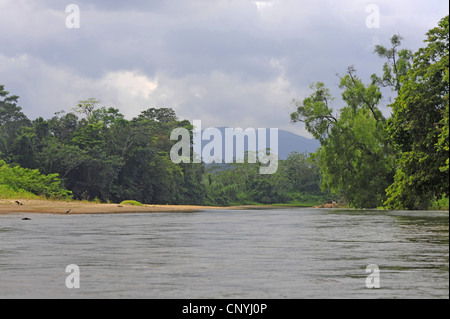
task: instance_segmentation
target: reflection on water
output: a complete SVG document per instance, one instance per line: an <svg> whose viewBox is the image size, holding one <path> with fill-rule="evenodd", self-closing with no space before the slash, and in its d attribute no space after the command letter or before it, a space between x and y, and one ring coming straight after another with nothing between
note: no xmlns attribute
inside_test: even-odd
<svg viewBox="0 0 450 319"><path fill-rule="evenodd" d="M173 213L101 215L29 215L31 220L23 222L21 214L0 216L0 298L449 298L449 243L448 212L422 212L295 209L285 209L210 211L192 213ZM80 289L69 289L65 286L66 268L71 263L80 267ZM366 289L366 267L371 263L380 267L380 289Z"/></svg>

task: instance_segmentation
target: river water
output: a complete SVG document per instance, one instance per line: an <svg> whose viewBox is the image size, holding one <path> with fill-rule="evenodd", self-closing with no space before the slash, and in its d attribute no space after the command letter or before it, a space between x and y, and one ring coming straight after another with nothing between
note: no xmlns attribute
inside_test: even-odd
<svg viewBox="0 0 450 319"><path fill-rule="evenodd" d="M191 213L162 213L99 215L0 214L0 298L276 298L449 298L449 212L364 211L331 209L284 208L256 210L210 210ZM365 279L378 273L366 272L366 267L372 264L379 266L379 288L369 289ZM76 264L79 270L79 288L67 288L66 279L76 273L66 272L66 266ZM25 216L32 220L21 220Z"/></svg>

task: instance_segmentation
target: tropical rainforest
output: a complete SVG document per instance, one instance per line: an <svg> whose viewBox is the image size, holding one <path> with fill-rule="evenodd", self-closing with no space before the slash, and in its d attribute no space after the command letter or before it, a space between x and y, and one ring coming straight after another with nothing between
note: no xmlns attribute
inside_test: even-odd
<svg viewBox="0 0 450 319"><path fill-rule="evenodd" d="M202 163L173 163L168 154L176 141L170 140L170 133L174 128L183 127L192 131L190 121L178 119L172 108L149 108L133 119L126 119L117 108L101 106L101 102L93 98L81 101L68 112L62 111L47 119L40 117L30 121L18 104L19 97L8 92L4 85L0 85L0 197L25 196L39 196L111 202L134 200L145 203L217 205L286 203L291 204L312 205L331 200L337 200L346 205L359 208L418 209L436 208L436 203L446 202L448 210L449 182L449 57L448 53L449 21L448 16L426 34L425 46L414 53L401 47L402 37L394 34L389 48L377 45L374 52L385 61L380 75L373 74L368 84L357 77L357 70L352 65L340 79L340 87L345 105L334 112L332 106L334 98L323 82L316 82L311 86L312 94L301 101L293 99L295 110L291 115L291 122L304 122L305 128L322 144L316 153L310 154L293 153L285 160L280 162L276 174L260 175L258 168L261 164L237 163L208 168ZM392 116L386 117L381 110L382 88L390 88L397 96L390 106Z"/></svg>

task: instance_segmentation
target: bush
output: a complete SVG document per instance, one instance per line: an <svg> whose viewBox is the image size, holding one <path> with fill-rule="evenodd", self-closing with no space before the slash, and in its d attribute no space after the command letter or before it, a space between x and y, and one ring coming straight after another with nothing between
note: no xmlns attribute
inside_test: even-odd
<svg viewBox="0 0 450 319"><path fill-rule="evenodd" d="M35 195L56 198L67 198L71 197L71 192L62 187L62 183L58 174L52 174L46 175L42 174L36 169L34 170L23 168L19 166L12 167L0 159L0 185L3 185L2 189L6 192L6 188L11 192L21 193L26 192L31 193Z"/></svg>
<svg viewBox="0 0 450 319"><path fill-rule="evenodd" d="M128 205L139 206L143 206L143 204L137 201L133 200L127 200L123 201L119 204L124 205Z"/></svg>
<svg viewBox="0 0 450 319"><path fill-rule="evenodd" d="M436 200L432 203L432 209L435 210L449 210L449 198L444 196L440 199Z"/></svg>
<svg viewBox="0 0 450 319"><path fill-rule="evenodd" d="M39 198L38 196L34 194L21 189L17 191L12 189L10 186L6 185L0 185L0 199L35 199Z"/></svg>

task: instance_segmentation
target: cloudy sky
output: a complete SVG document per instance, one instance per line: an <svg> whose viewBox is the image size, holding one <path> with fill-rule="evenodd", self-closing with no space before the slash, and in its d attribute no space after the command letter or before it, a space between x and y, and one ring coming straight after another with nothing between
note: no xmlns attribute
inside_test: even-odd
<svg viewBox="0 0 450 319"><path fill-rule="evenodd" d="M294 109L290 101L294 98L302 99L310 93L309 87L312 82L322 81L339 97L338 78L335 74L343 74L348 66L354 65L360 77L367 82L371 73L381 73L383 61L373 54L374 44L388 45L393 33L404 36L403 46L415 50L423 45L426 32L449 12L447 0L398 0L394 1L334 0L307 1L299 0L148 0L129 1L107 0L88 1L34 0L0 0L0 82L13 94L20 96L19 104L30 120L40 116L50 119L56 111L71 111L78 101L93 97L101 101L101 106L117 107L129 120L150 107L172 107L181 119L202 120L203 127L217 126L266 128L275 127L308 136L301 124L289 124L289 115ZM67 28L75 21L66 9L71 3L79 7L79 28ZM343 102L336 99L334 109L341 107ZM388 91L383 104L388 104Z"/></svg>

